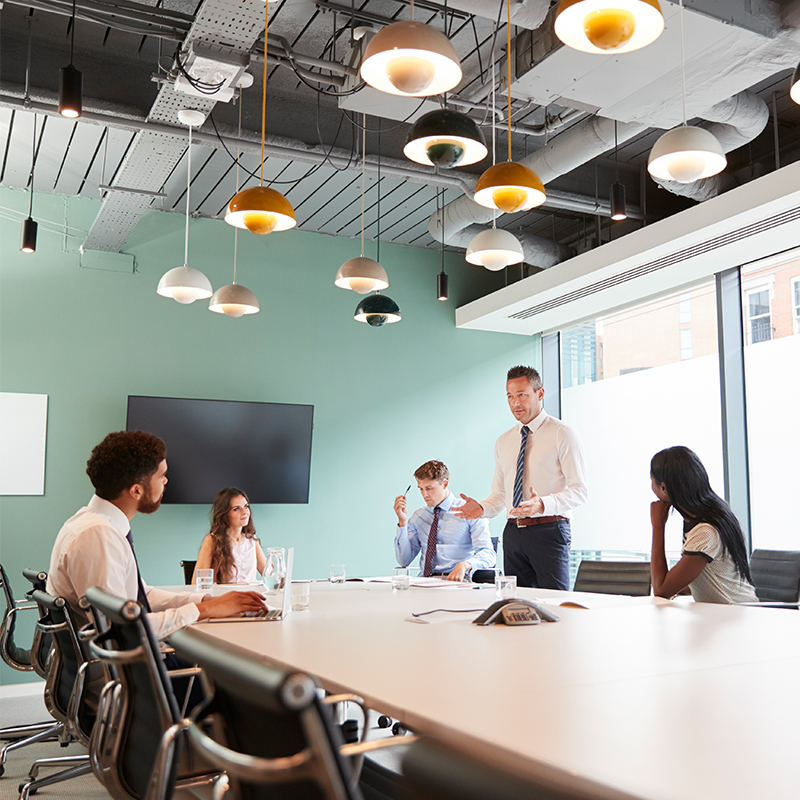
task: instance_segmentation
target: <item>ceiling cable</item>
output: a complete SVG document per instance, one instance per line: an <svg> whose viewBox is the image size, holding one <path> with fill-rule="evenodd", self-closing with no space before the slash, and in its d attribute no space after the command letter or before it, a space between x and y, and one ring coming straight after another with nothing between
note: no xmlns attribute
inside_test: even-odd
<svg viewBox="0 0 800 800"><path fill-rule="evenodd" d="M684 128L687 124L686 103L685 66L684 37L684 25L683 4L683 0L679 0L680 40L681 38L681 70L682 92L683 114L683 122Z"/></svg>
<svg viewBox="0 0 800 800"><path fill-rule="evenodd" d="M507 117L508 123L508 161L512 161L511 144L511 116L512 112L511 107L511 29L510 6L510 0L506 0L507 12L507 51L506 55L507 61L507 87L508 109Z"/></svg>

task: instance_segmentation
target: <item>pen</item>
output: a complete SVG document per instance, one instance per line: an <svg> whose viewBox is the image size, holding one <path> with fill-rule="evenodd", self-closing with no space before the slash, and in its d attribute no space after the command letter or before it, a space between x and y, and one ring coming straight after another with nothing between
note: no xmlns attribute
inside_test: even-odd
<svg viewBox="0 0 800 800"><path fill-rule="evenodd" d="M412 485L409 485L406 490L403 496L404 497L406 497L409 490L410 490L411 486Z"/></svg>

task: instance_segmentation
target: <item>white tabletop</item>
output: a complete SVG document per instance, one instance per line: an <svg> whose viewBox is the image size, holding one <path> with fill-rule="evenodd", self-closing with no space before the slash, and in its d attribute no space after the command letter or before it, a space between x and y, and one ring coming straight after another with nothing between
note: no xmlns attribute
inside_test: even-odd
<svg viewBox="0 0 800 800"><path fill-rule="evenodd" d="M266 660L315 675L328 690L359 693L368 703L422 733L444 738L467 753L480 753L518 773L533 775L554 767L605 786L651 800L708 800L800 798L800 760L795 756L800 705L800 616L797 612L594 595L582 597L592 609L551 607L562 617L559 623L519 627L471 625L476 613L432 615L429 625L408 622L409 614L438 608L482 609L494 601L494 587L393 590L387 584L312 584L311 607L281 622L199 624L205 632L264 656ZM520 590L519 596L560 600L578 596L544 590Z"/></svg>

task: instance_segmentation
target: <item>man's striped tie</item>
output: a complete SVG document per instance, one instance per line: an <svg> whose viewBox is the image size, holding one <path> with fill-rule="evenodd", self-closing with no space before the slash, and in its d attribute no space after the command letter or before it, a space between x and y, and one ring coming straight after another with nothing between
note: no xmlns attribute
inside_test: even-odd
<svg viewBox="0 0 800 800"><path fill-rule="evenodd" d="M521 444L517 461L516 475L514 484L513 497L513 507L519 507L523 500L523 481L524 461L527 439L530 429L526 426L522 426L521 431Z"/></svg>
<svg viewBox="0 0 800 800"><path fill-rule="evenodd" d="M438 532L439 516L441 512L441 507L434 507L434 518L429 533L426 553L423 574L426 578L432 574L436 551Z"/></svg>

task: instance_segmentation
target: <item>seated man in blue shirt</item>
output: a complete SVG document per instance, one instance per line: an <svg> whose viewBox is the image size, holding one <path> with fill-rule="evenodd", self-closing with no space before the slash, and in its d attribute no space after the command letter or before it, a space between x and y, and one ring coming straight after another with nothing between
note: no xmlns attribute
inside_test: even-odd
<svg viewBox="0 0 800 800"><path fill-rule="evenodd" d="M444 574L448 580L461 581L476 569L493 569L497 563L486 519L465 520L455 516L451 511L464 503L449 490L449 470L441 461L428 461L413 473L426 507L417 509L408 520L406 496L397 496L394 503L394 510L398 518L398 526L394 544L398 564L408 566L420 552L420 575Z"/></svg>

